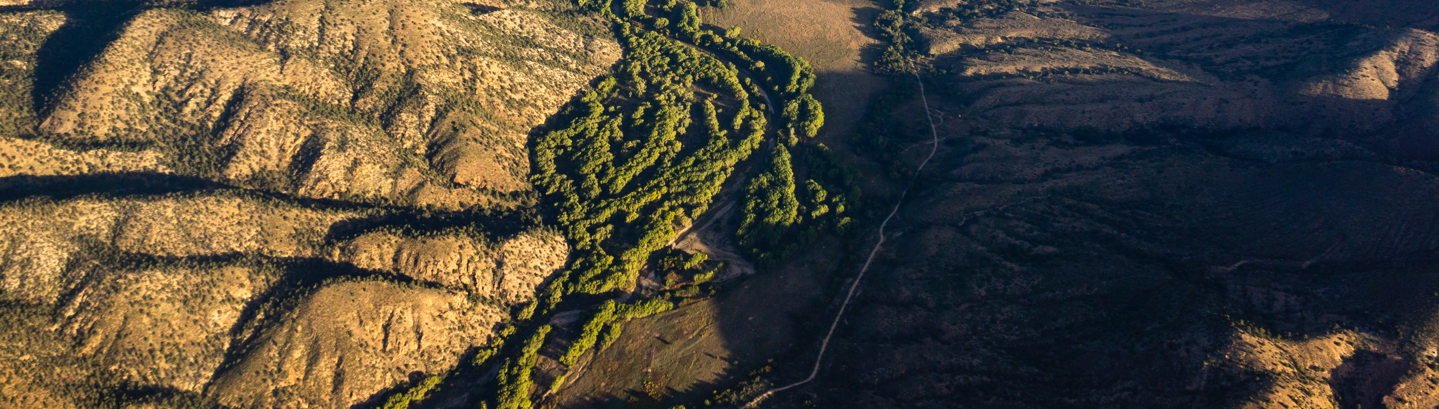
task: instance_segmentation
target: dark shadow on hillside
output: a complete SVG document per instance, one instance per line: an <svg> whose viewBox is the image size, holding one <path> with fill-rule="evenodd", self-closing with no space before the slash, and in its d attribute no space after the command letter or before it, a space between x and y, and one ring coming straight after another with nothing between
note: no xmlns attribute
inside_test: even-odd
<svg viewBox="0 0 1439 409"><path fill-rule="evenodd" d="M934 406L1017 407L1225 407L1248 398L1227 393L1241 388L1219 374L1201 374L1207 355L1219 350L1234 329L1233 320L1246 320L1281 336L1299 339L1332 333L1338 325L1390 338L1418 312L1431 308L1439 281L1430 273L1439 263L1422 237L1433 237L1430 221L1383 202L1410 203L1434 190L1422 180L1380 186L1374 177L1399 160L1311 157L1270 162L1221 154L1189 142L1209 130L1147 129L1091 140L1061 129L1051 133L1019 131L1002 143L1010 147L1044 141L1057 148L1055 159L1083 156L1085 147L1130 146L1140 150L1092 165L1046 163L1014 156L1039 172L1032 177L1019 170L981 180L961 177L960 165L1002 168L1002 162L966 162L964 156L937 158L923 188L912 192L900 217L914 223L913 231L889 240L829 346L819 377L809 385L777 395L765 407L804 407L811 398L820 407ZM1345 403L1376 407L1408 366L1377 366L1358 357L1344 364L1361 378L1339 377L1332 385ZM743 313L776 313L790 295L744 298L738 288L722 302L721 327L730 344L740 349L760 335ZM873 241L873 229L858 233L824 289L824 302L794 315L801 329L834 317L834 297L843 297L841 280L854 275ZM793 348L762 351L779 359L772 381L781 386L808 376L823 330L806 332ZM1362 142L1364 137L1315 118L1295 117L1285 130ZM1367 112L1387 108L1388 102L1312 98L1296 102L1336 112ZM1380 222L1397 217L1415 218L1415 241L1355 233L1371 229L1402 237L1408 228ZM748 358L721 386L727 388L758 361ZM954 88L929 87L930 102L944 101ZM1209 166L1226 159L1237 162L1229 170ZM773 283L765 272L745 283Z"/></svg>
<svg viewBox="0 0 1439 409"><path fill-rule="evenodd" d="M139 13L152 8L187 8L203 11L215 8L249 6L266 3L272 0L213 0L191 1L177 0L171 1L117 0L113 1L69 1L53 7L11 6L0 8L0 12L15 12L48 9L62 11L66 17L65 23L48 37L36 53L35 76L32 91L33 112L41 119L48 116L67 86L66 82L78 73L118 37L124 24Z"/></svg>
<svg viewBox="0 0 1439 409"><path fill-rule="evenodd" d="M1285 21L1282 16L1243 18L1195 14L1157 9L1070 4L1058 6L1070 14L1066 19L1101 30L1113 38L1103 43L1039 36L1032 39L1021 36L982 47L963 46L935 58L935 65L952 73L931 83L932 99L948 98L958 106L985 100L993 110L1020 117L1024 104L1054 109L1026 120L1041 122L1051 118L1089 116L1087 112L1066 111L1066 107L1081 107L1102 112L1106 104L1145 103L1128 107L1133 111L1112 115L1117 120L1173 116L1175 124L1146 124L1150 127L1185 126L1206 122L1248 122L1241 126L1274 128L1304 135L1344 138L1387 155L1414 160L1439 160L1439 144L1434 143L1434 99L1412 95L1432 95L1436 88L1433 74L1424 74L1395 88L1392 100L1348 99L1330 95L1302 96L1291 92L1294 87L1347 72L1351 63L1364 54L1378 51L1392 38L1402 35L1402 30L1364 26L1340 21L1310 22ZM1109 77L1068 78L1072 75L1101 74L1101 70L1063 65L961 76L970 57L1004 59L1013 49L1050 50L1057 49L1096 49L1146 61L1158 67L1189 63L1221 81L1199 85L1160 79L1099 65ZM1280 107L1274 112L1251 119L1240 119L1231 108L1203 105L1216 97L1225 101L1257 77L1270 81L1264 92L1272 92L1280 98L1256 99L1240 98L1241 102ZM1118 94L1098 90L1133 89L1132 100L1116 100ZM1308 0L1317 4L1348 3L1342 0ZM1439 6L1426 2L1425 8L1439 11ZM1190 92L1206 95L1188 100ZM981 117L995 112L974 112Z"/></svg>
<svg viewBox="0 0 1439 409"><path fill-rule="evenodd" d="M867 66L877 60L887 46L881 39L878 32L873 26L876 19L885 9L874 6L866 7L855 7L851 9L853 14L850 20L854 28L863 34L867 37L876 41L876 43L868 45L861 49L860 57L862 62Z"/></svg>
<svg viewBox="0 0 1439 409"><path fill-rule="evenodd" d="M816 74L816 83L810 92L823 104L825 115L825 123L818 135L821 141L836 140L846 138L854 132L864 117L867 102L882 94L886 85L887 79L863 71L823 71Z"/></svg>
<svg viewBox="0 0 1439 409"><path fill-rule="evenodd" d="M470 211L448 212L433 212L409 209L398 209L371 217L343 220L331 225L325 237L325 242L332 243L345 241L366 233L382 229L404 235L416 236L449 230L459 230L472 235L489 239L503 238L541 226L540 217L534 208L525 208L514 210L495 208Z"/></svg>
<svg viewBox="0 0 1439 409"><path fill-rule="evenodd" d="M46 197L52 200L64 200L87 195L121 196L130 195L154 195L188 191L214 190L227 187L222 184L200 178L168 174L141 172L129 173L104 173L64 176L43 176L21 175L0 178L0 202L16 201L32 197Z"/></svg>
<svg viewBox="0 0 1439 409"><path fill-rule="evenodd" d="M1413 28L1434 31L1439 27L1439 3L1428 0L1390 0L1380 5L1363 0L1297 0L1298 3L1325 10L1336 20L1351 23L1382 27L1388 26Z"/></svg>
<svg viewBox="0 0 1439 409"><path fill-rule="evenodd" d="M91 403L97 407L112 405L118 402L136 406L144 406L207 409L220 409L225 408L212 402L208 402L198 393L181 390L173 387L152 385L142 385L127 382L115 388L96 388L99 396L94 397L98 401Z"/></svg>
<svg viewBox="0 0 1439 409"><path fill-rule="evenodd" d="M79 72L82 67L90 62L110 43L118 38L120 27L140 11L140 5L127 1L110 2L88 2L84 4L60 8L66 15L66 22L48 37L36 53L35 77L32 90L33 110L39 118L47 117L63 92L66 81Z"/></svg>
<svg viewBox="0 0 1439 409"><path fill-rule="evenodd" d="M472 226L492 226L492 231L500 237L539 225L538 218L530 208L510 210L500 208L463 211L434 211L398 205L295 196L281 192L252 189L193 176L151 172L111 172L76 175L53 175L47 176L19 175L0 178L0 204L34 198L59 201L89 196L109 198L193 194L233 195L257 200L282 202L292 206L326 210L375 211L383 213L365 219L349 220L336 224L326 237L340 240L386 224L401 230L436 229Z"/></svg>
<svg viewBox="0 0 1439 409"><path fill-rule="evenodd" d="M364 204L327 199L298 198L268 191L248 190L199 177L153 172L112 172L75 175L51 175L45 176L19 175L0 178L0 203L17 201L33 198L61 201L87 196L115 198L130 196L156 196L183 193L202 193L248 195L263 199L285 201L299 206L320 207L332 209L355 209L376 207Z"/></svg>
<svg viewBox="0 0 1439 409"><path fill-rule="evenodd" d="M1343 360L1343 364L1334 370L1334 374L1329 381L1329 386L1333 390L1340 409L1378 408L1385 407L1384 398L1395 390L1396 386L1413 364L1404 359L1369 351L1362 350Z"/></svg>
<svg viewBox="0 0 1439 409"><path fill-rule="evenodd" d="M827 362L815 384L777 397L774 406L797 405L813 392L821 407L841 404L868 392L910 404L953 402L981 405L985 402L1047 407L1078 397L1125 397L1108 385L1131 385L1148 392L1119 400L1141 407L1161 404L1163 396L1186 396L1187 406L1220 407L1245 397L1224 397L1221 377L1199 392L1190 391L1204 356L1223 344L1233 319L1248 321L1281 336L1303 339L1330 333L1339 325L1389 337L1417 311L1427 311L1439 281L1429 273L1439 262L1424 244L1433 233L1395 243L1381 234L1355 235L1347 232L1393 229L1395 224L1366 221L1417 217L1392 206L1357 198L1378 195L1408 202L1435 189L1391 190L1390 185L1362 186L1340 180L1367 180L1387 167L1367 162L1235 163L1236 173L1184 167L1185 160L1215 161L1206 150L1174 145L1119 159L1108 166L1126 171L1102 173L1103 169L1061 169L1041 180L991 180L1009 186L1032 185L1039 200L949 193L967 181L948 176L930 190L915 192L902 217L918 223L914 231L890 241L830 346ZM1384 369L1356 364L1363 375L1359 392L1345 392L1368 407L1387 392L1407 367ZM777 373L777 384L806 377L817 348L812 343ZM1147 193L1128 195L1129 185L1110 191L1098 186L1127 184L1134 175L1152 175L1134 188ZM941 395L907 395L899 385L942 389ZM1076 175L1099 178L1064 190L1038 186L1070 183ZM935 378L980 377L991 381L975 383L940 381ZM1225 188L1187 188L1190 179ZM983 201L1015 204L999 212ZM1311 239L1304 235L1338 236L1340 241ZM1163 169L1181 170L1172 176L1151 176ZM1311 169L1340 168L1331 173L1305 173ZM972 208L976 211L948 212L945 207ZM1111 405L1086 400L1080 407Z"/></svg>
<svg viewBox="0 0 1439 409"><path fill-rule="evenodd" d="M35 6L21 5L9 5L7 6L0 6L0 13L21 13L42 10L45 8Z"/></svg>
<svg viewBox="0 0 1439 409"><path fill-rule="evenodd" d="M469 9L471 13L479 15L492 13L498 11L503 10L503 8L495 6L473 3L463 3L463 5Z"/></svg>

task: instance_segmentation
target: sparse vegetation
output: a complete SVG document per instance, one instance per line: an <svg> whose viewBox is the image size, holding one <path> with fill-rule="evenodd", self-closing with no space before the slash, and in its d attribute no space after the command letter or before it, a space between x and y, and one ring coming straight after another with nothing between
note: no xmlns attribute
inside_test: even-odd
<svg viewBox="0 0 1439 409"><path fill-rule="evenodd" d="M555 231L535 231L537 198L523 182L528 173L523 133L559 107L572 92L610 65L617 49L606 32L582 20L552 23L536 11L472 12L465 4L419 1L334 4L311 10L314 1L217 7L217 3L108 1L106 4L9 7L0 15L0 232L7 249L23 249L0 257L0 314L45 312L32 318L45 326L17 327L17 338L52 333L54 349L28 351L33 346L8 340L0 347L0 407L354 406L417 370L436 375L375 404L403 407L424 397L513 305L528 301L534 287L561 267L567 247ZM319 39L300 34L348 31L365 56L329 53ZM334 382L279 385L292 366L333 358L333 365L304 369L307 377L333 377ZM474 359L496 354L505 333ZM606 35L591 39L562 28L568 26ZM385 339L381 351L353 338ZM79 342L110 352L91 354Z"/></svg>
<svg viewBox="0 0 1439 409"><path fill-rule="evenodd" d="M579 337L574 340L559 361L566 366L573 366L583 354L592 349L595 345L596 341L600 341L600 349L604 348L618 336L621 330L619 325L628 320L645 317L673 309L675 305L669 301L658 299L652 299L617 305L611 299L600 304L590 318L583 326ZM607 325L609 330L603 333L604 339L599 339Z"/></svg>
<svg viewBox="0 0 1439 409"><path fill-rule="evenodd" d="M782 362L751 373L751 356L805 352L800 336L824 330L808 313L834 307L825 295L853 265L845 235L868 210L853 165L883 164L863 181L891 199L910 168L924 114L939 121L941 170L919 177L876 259L888 275L866 283L836 337L825 379L777 406L1166 407L1439 406L1434 280L1434 120L1435 13L1421 0L1398 0L1387 7L1337 7L1333 1L1247 2L1063 0L885 1L879 7L832 1L542 0L538 2L117 0L98 2L42 1L0 9L0 327L0 407L416 407L459 402L489 408L576 406L547 400L591 382L626 392L634 407L672 407L675 362L741 381L704 403L735 404L794 372ZM677 231L709 220L696 237L709 238L738 222L738 257L723 242L673 241ZM616 370L644 376L600 378L562 371L598 367L649 350L646 362ZM813 290L778 309L766 297L793 289ZM933 85L921 113L910 73ZM727 283L753 266L785 272ZM894 79L882 93L867 72ZM854 138L846 127L868 105Z"/></svg>

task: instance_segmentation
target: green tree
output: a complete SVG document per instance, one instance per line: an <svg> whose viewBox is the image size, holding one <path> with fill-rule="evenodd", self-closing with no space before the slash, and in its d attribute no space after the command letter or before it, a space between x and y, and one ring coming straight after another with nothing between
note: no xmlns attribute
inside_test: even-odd
<svg viewBox="0 0 1439 409"><path fill-rule="evenodd" d="M442 376L429 376L405 392L393 395L388 398L383 406L384 409L407 409L412 402L418 401L424 399L427 394L438 386L442 380Z"/></svg>
<svg viewBox="0 0 1439 409"><path fill-rule="evenodd" d="M531 373L537 361L538 352L543 345L545 338L551 330L550 326L541 326L525 343L520 350L519 356L508 360L497 376L497 382L500 388L497 400L497 409L512 409L529 408L532 404L529 398L533 382L531 378Z"/></svg>
<svg viewBox="0 0 1439 409"><path fill-rule="evenodd" d="M561 363L567 366L573 366L579 358L592 347L604 326L613 319L616 306L615 301L607 300L596 309L592 317L582 328L580 337L575 340L560 359Z"/></svg>
<svg viewBox="0 0 1439 409"><path fill-rule="evenodd" d="M684 32L689 33L693 33L698 31L702 22L699 13L698 7L692 2L685 2L681 11L681 16L678 28Z"/></svg>
<svg viewBox="0 0 1439 409"><path fill-rule="evenodd" d="M743 217L737 234L740 247L764 260L773 260L777 255L769 254L771 250L784 247L780 243L789 229L797 220L799 203L795 196L794 174L790 162L790 155L783 145L776 145L766 171L752 179L746 189Z"/></svg>

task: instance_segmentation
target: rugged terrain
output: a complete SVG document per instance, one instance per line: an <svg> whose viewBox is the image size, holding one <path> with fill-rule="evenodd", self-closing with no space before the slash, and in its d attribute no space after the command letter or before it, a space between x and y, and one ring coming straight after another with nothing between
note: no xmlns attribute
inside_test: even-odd
<svg viewBox="0 0 1439 409"><path fill-rule="evenodd" d="M0 326L0 407L743 407L772 388L818 376L759 402L758 407L1183 407L1287 408L1433 407L1439 400L1439 139L1439 6L1420 0L959 0L447 1L443 0L105 1L5 2L0 19ZM852 298L846 293L876 247Z"/></svg>
<svg viewBox="0 0 1439 409"><path fill-rule="evenodd" d="M1433 317L1439 228L1430 199L1439 185L1434 119L1435 6L1419 2L1386 2L1383 8L1341 2L1269 1L1038 2L926 1L906 6L903 17L917 60L929 64L924 79L938 124L939 155L917 178L852 309L845 317L814 384L767 399L763 407L1426 407L1436 404ZM898 173L908 175L928 151L929 125L912 87L901 102L886 107L897 130L884 135L856 135L854 144L895 151ZM768 385L783 385L806 376L816 349L720 397L741 404ZM872 232L853 247L867 250L874 242ZM895 76L895 88L917 79Z"/></svg>
<svg viewBox="0 0 1439 409"><path fill-rule="evenodd" d="M528 183L527 135L620 57L617 43L566 3L485 3L298 0L251 4L84 2L40 2L12 5L0 11L0 98L0 193L0 305L6 330L0 348L0 407L95 407L108 406L343 407L377 405L388 391L456 366L464 354L489 342L494 328L567 262L569 244L532 214L535 197Z"/></svg>

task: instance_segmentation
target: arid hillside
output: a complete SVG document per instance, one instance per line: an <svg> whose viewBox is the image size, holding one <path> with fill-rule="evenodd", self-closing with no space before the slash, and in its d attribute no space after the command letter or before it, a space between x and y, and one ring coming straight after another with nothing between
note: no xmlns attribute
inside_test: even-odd
<svg viewBox="0 0 1439 409"><path fill-rule="evenodd" d="M0 408L954 408L1394 408L1439 406L1439 107L1439 3L1420 0L0 0L0 327Z"/></svg>
<svg viewBox="0 0 1439 409"><path fill-rule="evenodd" d="M894 50L874 63L881 70L914 60L923 75L902 71L891 77L892 101L874 106L893 131L855 136L850 142L864 151L893 153L897 184L904 185L935 142L939 149L888 224L886 241L836 332L814 382L776 394L760 407L982 407L1047 408L1170 407L1316 408L1429 407L1439 403L1434 312L1439 284L1439 219L1432 199L1439 189L1438 89L1434 88L1439 39L1434 30L1439 7L1429 2L1257 1L949 1L915 2L880 18L875 30ZM775 369L714 396L738 407L769 387L787 384L808 376L819 340L807 352L774 364ZM851 248L867 252L875 244L873 228ZM930 110L926 113L916 81L923 81ZM852 278L858 265L837 273Z"/></svg>
<svg viewBox="0 0 1439 409"><path fill-rule="evenodd" d="M978 12L941 3L924 3L919 41L936 57L935 64L956 74L954 89L948 92L965 99L977 115L1007 124L1067 129L1089 127L1108 132L1169 126L1217 130L1275 129L1301 135L1345 139L1397 157L1435 159L1439 153L1428 139L1436 120L1432 67L1439 61L1439 38L1423 24L1406 22L1375 24L1375 13L1352 10L1336 5L1306 7L1294 2L1235 2L1163 1L1136 7L1090 2L1061 2L1035 6L993 8ZM1385 9L1424 7L1401 2Z"/></svg>
<svg viewBox="0 0 1439 409"><path fill-rule="evenodd" d="M487 345L501 322L565 265L570 247L556 229L542 225L533 209L538 199L529 184L528 134L619 59L619 46L604 28L566 2L495 3L285 0L266 2L23 2L0 7L0 193L0 347L0 407L347 407L379 404L390 391L456 366L464 355Z"/></svg>

